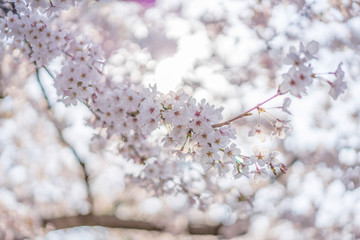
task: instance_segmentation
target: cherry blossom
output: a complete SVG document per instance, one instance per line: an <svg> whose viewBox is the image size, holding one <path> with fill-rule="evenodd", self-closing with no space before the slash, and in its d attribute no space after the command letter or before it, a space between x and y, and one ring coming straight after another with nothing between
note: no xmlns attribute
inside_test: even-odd
<svg viewBox="0 0 360 240"><path fill-rule="evenodd" d="M258 138L261 142L265 142L266 140L266 138L264 134L263 135L263 130L260 124L257 124L255 129L250 130L248 136L252 137L253 136L257 136Z"/></svg>
<svg viewBox="0 0 360 240"><path fill-rule="evenodd" d="M344 93L347 87L347 85L345 81L344 80L344 72L341 68L342 63L340 63L335 73L336 80L333 82L328 81L329 84L331 88L329 92L329 94L335 101L339 96L340 94Z"/></svg>
<svg viewBox="0 0 360 240"><path fill-rule="evenodd" d="M290 126L289 121L283 120L284 121L280 121L276 120L273 124L272 126L274 130L273 131L271 134L272 137L276 137L280 139L284 139L285 138L287 133L291 131L292 127Z"/></svg>
<svg viewBox="0 0 360 240"><path fill-rule="evenodd" d="M21 48L25 46L24 53L29 52L30 59L38 68L47 64L56 56L62 53L65 60L59 74L54 75L54 83L61 100L67 105L75 105L80 102L86 105L96 115L90 124L96 128L106 129L108 139L115 135L123 141L119 146L119 151L131 158L142 159L135 149L135 155L130 154L129 148L147 148L148 140L153 131L164 126L167 130L168 134L162 138L163 146L194 154L192 161L199 161L207 169L214 167L218 169L220 176L229 171L228 166L229 159L234 164L240 153L239 149L231 139L236 139L235 131L231 126L231 121L221 124L223 108L217 108L203 99L199 102L181 90L164 94L160 94L155 87L150 88L127 81L119 83L114 82L102 72L104 64L100 48L89 41L85 41L64 30L59 27L55 30L50 27L49 19L33 10L37 7L49 16L56 14L70 6L60 2L37 1L26 4L20 1L16 6L23 11L16 15L9 11L1 23L4 28L5 38L13 37L14 46ZM317 42L313 41L305 46L301 42L299 52L292 46L283 63L291 65L290 70L282 75L284 80L280 85L276 95L262 103L262 105L274 98L289 92L296 97L300 97L306 93L306 88L312 84L314 75L310 61L314 59L319 47ZM274 130L271 135L282 139L290 129L288 121L267 119ZM330 84L332 88L329 94L336 98L345 88L343 78L344 74L339 65L336 74L337 80ZM267 139L259 122L254 130L249 131L249 136L257 135L262 142ZM264 166L263 156L256 158L250 157L252 164ZM245 116L255 109L259 110L259 116L266 113L258 105L239 117ZM282 109L286 112L290 102L289 98L285 98ZM150 164L146 171L156 172ZM136 144L132 144L130 139L137 139ZM72 1L70 5L75 5L78 1Z"/></svg>
<svg viewBox="0 0 360 240"><path fill-rule="evenodd" d="M92 115L87 121L88 127L95 132L90 144L91 150L95 153L111 152L136 169L125 173L127 178L159 196L163 194L185 194L193 206L205 207L218 200L217 192L225 192L218 180L229 178L234 181L232 187L237 183L234 179L245 177L267 177L274 178L281 173L286 174L287 167L279 160L277 152L256 148L252 156L240 155L248 148L246 141L242 138L256 136L262 143L275 137L282 140L289 134L292 128L289 120L272 112L280 110L291 115L288 109L291 103L290 97L284 97L282 107L271 107L273 99L289 94L298 98L304 97L315 80L323 79L314 71L320 44L314 40L308 43L298 42L299 48L291 46L283 61L269 61L269 56L263 56L262 62L272 73L273 96L267 97L259 96L257 103L247 108L247 102L236 110L236 116L232 118L225 118L223 112L227 105L219 106L207 99L197 98L195 92L200 83L188 84L187 88L161 93L156 86L142 82L145 74L139 74L138 81L133 80L129 71L112 72L108 57L123 52L127 59L136 54L130 51L133 46L122 42L121 49L110 54L105 45L71 29L68 25L61 25L61 15L63 11L79 5L87 1L48 1L44 0L34 1L15 1L15 9L8 11L4 17L0 19L0 36L5 50L12 53L14 57L26 59L37 71L43 68L52 80L57 93L58 101L68 106L83 105ZM335 80L325 80L330 86L329 95L336 100L347 88L341 63L335 73L329 73ZM241 128L239 119L244 119L256 127L247 132ZM213 28L211 21L203 17L204 26L199 27L202 32ZM153 69L130 63L131 67L154 73ZM213 55L215 63L217 58L222 59L215 46L208 55ZM242 67L247 77L252 81L251 66ZM200 20L193 19L194 24L189 31L196 33ZM217 71L232 68L226 65L214 67ZM215 29L218 33L213 36L222 36L221 29ZM282 62L287 69L279 73ZM141 40L137 39L136 47L140 49ZM117 42L110 39L107 43L117 45ZM53 66L54 61L58 62L52 71L49 66ZM270 41L264 41L271 50ZM149 62L154 59L148 58L142 61ZM193 65L202 64L200 59ZM280 60L281 54L275 54ZM37 79L41 85L39 73ZM259 39L262 33L258 31ZM126 47L131 49L126 53ZM281 75L279 83L277 77ZM144 33L149 30L145 27Z"/></svg>
<svg viewBox="0 0 360 240"><path fill-rule="evenodd" d="M240 155L241 152L240 149L237 148L235 144L231 144L231 146L226 148L225 147L224 154L224 160L228 160L226 159L232 160L236 160L236 157Z"/></svg>
<svg viewBox="0 0 360 240"><path fill-rule="evenodd" d="M291 113L288 109L291 103L291 99L289 97L285 97L287 98L284 98L283 102L282 111L283 111L291 115Z"/></svg>
<svg viewBox="0 0 360 240"><path fill-rule="evenodd" d="M268 149L260 149L256 147L254 150L255 155L250 156L249 160L254 164L256 164L258 166L263 167L267 161L268 153L269 152Z"/></svg>

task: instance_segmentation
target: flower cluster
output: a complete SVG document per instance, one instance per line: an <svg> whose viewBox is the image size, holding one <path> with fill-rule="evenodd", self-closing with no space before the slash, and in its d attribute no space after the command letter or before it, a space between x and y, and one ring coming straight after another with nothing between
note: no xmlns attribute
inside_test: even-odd
<svg viewBox="0 0 360 240"><path fill-rule="evenodd" d="M336 77L335 81L330 81L325 79L314 73L310 63L311 60L316 58L314 55L319 51L319 45L316 41L312 41L305 47L301 42L299 52L297 52L295 48L291 46L289 54L286 57L284 61L285 64L292 65L288 72L282 75L284 79L283 83L280 85L279 90L283 93L289 92L293 95L297 97L301 98L302 94L306 94L306 87L312 84L314 78L317 78L326 82L331 86L329 94L335 101L339 95L345 92L347 85L344 79L344 71L341 69L342 63L339 64L337 70L334 72L328 72Z"/></svg>
<svg viewBox="0 0 360 240"><path fill-rule="evenodd" d="M97 92L92 100L92 103L90 107L97 117L93 126L107 129L107 137L109 138L114 135L119 136L125 139L129 139L130 135L138 135L143 138L151 133L155 129L157 128L160 121L160 110L161 106L158 101L156 87L149 88L145 88L141 86L135 86L128 82L117 83L111 82L108 82L97 85L99 89L110 89L113 91L105 91Z"/></svg>
<svg viewBox="0 0 360 240"><path fill-rule="evenodd" d="M204 101L198 102L181 90L164 95L157 92L156 87L146 88L139 86L135 86L125 82L121 83L117 83L109 82L112 91L96 92L91 108L97 117L93 123L95 127L105 128L107 132L107 138L114 136L118 136L126 144L119 149L123 154L134 152L129 149L136 146L137 152L145 152L140 150L141 146L145 146L147 137L156 129L163 124L168 131L167 136L163 138L163 146L191 155L195 161L198 159L207 170L214 166L218 170L220 174L225 174L231 170L230 163L235 164L236 158L241 152L233 143L230 146L230 139L235 139L235 130L229 126L224 126L216 129L212 125L219 122L222 118L221 113L222 109L217 109ZM140 155L138 161L145 160ZM104 86L101 89L109 88ZM136 158L133 154L132 159Z"/></svg>
<svg viewBox="0 0 360 240"><path fill-rule="evenodd" d="M231 139L235 139L235 130L230 126L214 127L212 126L222 120L222 108L217 108L213 105L208 104L204 99L198 104L195 99L191 97L181 90L175 92L171 92L165 97L161 103L163 107L161 116L169 130L169 134L163 139L164 146L178 147L182 151L186 151L193 154L199 160L206 170L215 167L219 172L222 175L230 171L229 164L235 164L236 158L240 153L240 150L233 144L230 145Z"/></svg>
<svg viewBox="0 0 360 240"><path fill-rule="evenodd" d="M306 94L306 87L312 84L314 75L313 70L309 62L313 59L315 59L314 54L318 53L319 45L316 41L312 41L305 47L301 42L299 52L294 48L296 47L291 47L289 52L284 61L285 64L292 65L288 72L282 75L284 79L283 83L281 84L279 88L282 93L290 92L293 95L301 99L302 94Z"/></svg>
<svg viewBox="0 0 360 240"><path fill-rule="evenodd" d="M349 61L338 53L339 49L356 49L356 41L347 41L337 38L322 42L321 56L333 49L344 64L334 64L330 71L317 72L316 56L320 46L317 42L303 43L287 52L283 52L286 41L309 37L300 28L318 29L319 21L314 25L310 21L294 22L286 26L276 26L278 14L289 10L289 4L281 7L275 0L235 7L240 11L226 11L226 16L218 12L217 3L229 10L233 3L217 0L201 14L195 1L181 1L173 6L159 2L149 11L136 4L119 1L9 0L0 2L0 57L4 56L0 84L10 82L9 87L0 86L0 100L5 109L16 105L7 100L22 103L29 95L31 102L21 111L2 111L7 124L17 120L24 114L37 118L45 116L53 124L51 138L55 137L65 155L61 154L59 164L70 164L76 158L83 171L81 176L78 167L68 173L84 183L74 182L75 191L83 185L81 204L69 205L56 187L56 199L79 212L98 210L92 203L105 200L104 210L113 209L114 214L128 217L129 210L123 197L131 199L132 206L145 199L144 194L162 198L164 194L177 197L163 200L174 212L185 212L193 207L208 211L205 216L223 224L218 233L230 233L234 227L225 227L241 221L252 205L263 215L271 205L260 206L265 196L274 204L289 201L283 186L271 184L278 178L309 178L313 182L314 172L306 171L315 163L319 175L331 170L319 165L317 159L333 164L339 160L345 164L333 174L338 188L339 182L338 174L343 170L345 180L340 178L346 188L351 190L357 187L359 171L347 171L356 161L357 151L347 151L356 145L347 116L358 117L356 105L334 104L335 109L328 109L330 98L339 99L347 87L344 70L352 70L356 61ZM336 142L336 132L325 143L340 151L338 159L335 152L319 151L317 147L328 133L317 128L322 126L331 127L336 123L330 119L321 117L323 109L331 115L337 114L336 107L342 107L340 117L350 126L339 130L342 134L340 146ZM58 110L64 104L74 110L88 110L87 132L95 132L89 145L92 154L87 151L87 137L81 138L84 126L62 124ZM15 195L32 199L34 194L29 190L25 195L17 187L28 190L24 183L29 171L22 167L21 161L8 169L5 161L5 188L12 188ZM28 125L32 141L15 130L14 148L28 152L23 143L50 144L45 138L48 134L38 130L39 121L35 121L35 127ZM299 126L304 131L293 135L305 139L284 141L291 130L291 111L297 119L301 110L313 110L309 112L317 118ZM316 86L324 87L331 97L325 98L315 89L318 105L307 106L305 96L317 79L323 82ZM161 82L166 77L172 84L181 81L182 90L161 93L155 85L146 85L158 77ZM0 231L21 233L18 228L17 218L5 211L10 217ZM39 84L49 108L45 109L32 94L33 84ZM223 108L208 101L195 98L207 94L235 115L223 120ZM299 19L313 18L312 4L299 4L296 12L307 11ZM356 40L355 21L348 24L349 29L340 29L337 35L347 35ZM282 176L287 170L280 152L290 148L286 155L287 163L291 166L290 177ZM233 54L237 50L241 51L249 40L257 42L254 48L245 49L249 54ZM165 222L174 216L164 205L159 216ZM53 89L43 84L53 82L60 104L53 105ZM169 230L174 224L176 233L187 229L182 222L164 226ZM46 201L45 191L35 198L34 207ZM305 109L296 109L290 102L295 99L304 103ZM86 3L83 8L62 12L80 2ZM253 179L266 178L265 183L253 185ZM237 14L244 11L251 12L252 19ZM308 135L302 125L317 129ZM18 56L25 56L20 65L13 64ZM124 185L134 194L120 193ZM24 90L16 80L28 81ZM145 200L142 208L151 208L152 203ZM35 68L37 75L26 79ZM115 188L105 190L103 182ZM323 11L319 20L328 20ZM349 91L347 96L349 101L355 91ZM274 93L262 99L269 89ZM137 192L137 185L143 186L142 193ZM4 143L12 158L13 147L8 148ZM134 0L147 6L148 1ZM48 176L49 168L41 168ZM91 39L73 30L88 34ZM31 69L24 72L23 65ZM195 8L197 13L187 13ZM329 183L329 173L324 184ZM285 215L295 209L285 210ZM298 184L290 184L289 190ZM90 204L82 204L86 199Z"/></svg>
<svg viewBox="0 0 360 240"><path fill-rule="evenodd" d="M344 77L345 73L344 72L341 68L342 63L341 62L338 66L337 70L333 73L336 79L332 83L331 81L327 81L331 88L330 89L329 94L335 101L339 96L340 94L344 93L347 87L347 85L345 81L344 82Z"/></svg>
<svg viewBox="0 0 360 240"><path fill-rule="evenodd" d="M39 67L46 65L54 58L63 55L67 57L66 61L55 81L55 85L59 94L66 105L72 104L76 104L77 100L86 103L96 90L95 83L100 81L101 77L100 69L102 61L102 50L97 46L85 41L77 41L76 38L59 27L51 28L49 19L33 9L37 7L44 8L50 3L50 8L57 8L62 9L69 4L58 1L33 1L30 3L20 1L16 3L17 15L10 10L5 17L0 19L1 31L0 36L10 42L13 50L19 50L22 56L29 57L29 61L33 62Z"/></svg>
<svg viewBox="0 0 360 240"><path fill-rule="evenodd" d="M69 42L67 37L67 33L59 27L55 29L50 28L50 23L48 18L39 14L33 14L30 10L19 3L24 8L16 14L11 11L9 11L5 17L0 19L0 38L4 39L9 42L12 50L18 50L20 56L29 57L29 61L34 62L38 68L39 67L48 64L50 60L62 54L62 52L67 46Z"/></svg>
<svg viewBox="0 0 360 240"><path fill-rule="evenodd" d="M97 89L96 86L102 78L102 73L99 69L102 65L102 60L101 56L102 52L100 48L84 41L77 41L73 40L69 45L68 49L65 53L67 58L66 62L63 66L60 73L55 80L55 86L57 89L59 95L62 96L62 101L67 105L72 104L76 105L78 100L84 103L88 103L90 98L91 98Z"/></svg>
<svg viewBox="0 0 360 240"><path fill-rule="evenodd" d="M0 19L1 29L1 37L7 39L13 48L20 49L38 67L48 64L50 60L61 54L65 60L59 74L54 77L55 86L62 101L67 105L75 105L79 101L87 105L95 116L91 124L94 128L105 129L106 133L106 139L114 138L119 141L118 150L123 156L145 165L145 177L152 178L167 169L166 160L160 161L157 147L161 146L166 149L169 157L183 161L195 162L200 163L205 171L215 168L220 176L233 172L235 176L263 175L272 172L275 176L280 172L285 172L286 167L276 159L277 153L255 150L255 155L251 156L240 155L240 149L235 145L236 134L231 122L242 117L251 115L251 111L256 110L260 112L256 128L250 131L249 136L257 135L261 141L265 140L259 117L263 116L273 129L271 136L283 139L291 129L288 121L277 118L259 106L274 98L289 93L299 98L306 93L306 88L311 85L315 76L310 61L314 59L320 45L314 40L305 46L301 43L298 51L292 46L284 62L292 67L283 75L284 81L280 84L277 94L262 103L231 120L221 123L223 108L217 108L204 100L198 101L181 90L164 94L157 91L156 86L147 88L138 83L131 82L127 79L117 82L103 73L104 62L102 58L103 54L101 48L87 41L83 41L59 28L51 29L49 19L44 16L45 11L51 15L53 11L64 9L77 1L71 1L66 4L61 1L35 1L29 2L17 1L16 7L18 14L9 11L4 19ZM340 65L334 74L337 79L333 82L328 81L332 88L330 94L336 99L344 90L347 85L343 82L344 74ZM161 143L151 140L151 136L155 130L160 128L167 129L167 134L162 139ZM286 98L281 109L289 114L290 99ZM94 138L103 142L102 133ZM166 177L173 175L174 171L167 171ZM34 10L39 7L39 11Z"/></svg>
<svg viewBox="0 0 360 240"><path fill-rule="evenodd" d="M59 14L62 10L67 10L71 7L73 7L77 4L81 4L84 0L66 0L68 1L60 0L8 0L8 2L13 2L18 5L17 6L16 8L21 10L26 9L30 9L33 11L39 11L43 13L46 13L49 17L53 14Z"/></svg>

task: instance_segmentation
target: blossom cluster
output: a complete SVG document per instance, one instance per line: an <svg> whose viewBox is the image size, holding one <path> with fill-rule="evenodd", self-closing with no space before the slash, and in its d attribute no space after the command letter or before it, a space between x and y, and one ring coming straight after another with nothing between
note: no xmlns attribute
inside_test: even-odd
<svg viewBox="0 0 360 240"><path fill-rule="evenodd" d="M12 50L18 50L21 56L29 57L29 61L34 63L38 67L46 65L53 59L64 54L68 58L55 82L56 87L64 102L67 106L71 103L76 104L77 100L85 102L91 97L95 90L94 84L99 81L101 77L101 73L98 68L101 67L102 57L101 49L97 46L82 40L77 41L75 37L68 33L60 27L52 28L50 20L38 11L33 11L32 9L45 8L49 4L54 8L62 9L69 4L53 1L31 1L30 3L24 2L16 2L17 15L10 10L5 17L0 19L1 30L0 37L9 42Z"/></svg>
<svg viewBox="0 0 360 240"><path fill-rule="evenodd" d="M306 87L312 84L314 75L312 66L309 62L316 57L313 55L318 52L319 46L316 41L312 41L305 47L301 42L299 52L294 48L296 47L291 47L289 52L284 61L285 64L291 65L289 71L281 76L285 79L279 88L282 93L289 92L293 95L297 97L301 98L302 94L306 94Z"/></svg>
<svg viewBox="0 0 360 240"><path fill-rule="evenodd" d="M283 74L284 81L280 84L279 88L280 92L284 93L289 92L294 96L301 98L306 92L306 88L312 84L314 78L317 78L321 80L325 80L330 86L329 94L332 98L336 100L340 94L344 93L347 87L346 83L344 80L344 71L341 69L342 63L339 64L337 69L334 73L330 72L328 73L334 75L336 79L333 81L326 80L320 77L319 78L319 74L315 74L312 67L310 62L312 59L316 59L315 55L319 49L319 43L315 41L311 41L306 47L300 42L299 52L293 47L291 47L289 52L284 60L284 63L291 66L287 73Z"/></svg>
<svg viewBox="0 0 360 240"><path fill-rule="evenodd" d="M162 140L163 147L186 153L192 156L194 160L198 160L204 167L207 170L214 166L218 170L220 174L224 174L233 169L227 165L236 164L236 157L240 154L240 150L230 140L235 138L235 131L231 126L226 126L215 128L212 125L219 122L222 118L221 113L222 109L217 109L204 101L198 102L193 98L181 90L164 95L157 92L156 87L146 88L139 86L135 86L130 83L116 83L110 82L112 91L105 91L100 93L96 93L91 106L92 111L96 114L96 118L93 124L97 127L106 129L107 137L117 136L124 142L126 147L118 149L124 154L133 152L128 148L136 146L137 152L144 152L141 146L145 146L147 137L156 129L162 126L167 129L168 133Z"/></svg>
<svg viewBox="0 0 360 240"><path fill-rule="evenodd" d="M5 18L0 18L0 38L4 39L9 42L12 42L10 46L12 50L18 50L20 56L29 57L29 61L34 62L38 68L39 67L48 64L50 60L62 54L62 50L66 48L68 42L66 37L67 33L60 28L54 29L49 28L49 19L39 14L34 14L27 8L23 11L15 14L11 11L8 12Z"/></svg>
<svg viewBox="0 0 360 240"><path fill-rule="evenodd" d="M342 63L341 62L338 66L337 70L333 73L330 73L334 75L336 79L333 81L326 80L328 81L326 82L330 85L330 89L329 94L335 101L339 96L340 94L344 93L347 87L347 85L345 81L344 80L345 73L344 72L341 68Z"/></svg>
<svg viewBox="0 0 360 240"><path fill-rule="evenodd" d="M216 108L208 103L204 99L198 104L195 99L191 97L181 90L177 92L170 92L161 103L163 107L161 116L169 130L169 134L163 139L164 146L178 147L182 151L186 151L200 157L200 162L207 171L210 167L215 167L219 172L221 176L232 169L227 165L231 164L234 165L236 161L236 157L240 155L240 151L233 142L232 144L230 139L235 139L235 131L231 126L213 127L213 125L221 121L222 117L221 113L223 108Z"/></svg>
<svg viewBox="0 0 360 240"><path fill-rule="evenodd" d="M55 80L55 86L60 96L62 96L62 101L67 105L72 104L76 105L78 101L85 103L89 102L89 99L93 97L93 95L97 89L96 84L100 82L102 78L102 73L99 68L102 66L101 50L98 46L94 46L90 43L83 41L76 41L73 36L73 41L69 45L68 50L63 52L66 54L67 60L63 65L60 73Z"/></svg>
<svg viewBox="0 0 360 240"><path fill-rule="evenodd" d="M84 2L83 0L65 0L67 1L61 0L8 0L8 2L12 2L16 4L16 9L21 11L26 10L39 11L46 14L50 17L51 15L56 14L60 14L60 12L64 10L68 10L70 7L74 7L76 4L80 4Z"/></svg>
<svg viewBox="0 0 360 240"><path fill-rule="evenodd" d="M147 140L153 130L157 128L161 120L159 115L161 106L158 101L156 87L149 88L145 88L141 86L136 86L127 81L118 83L110 81L98 83L97 88L102 90L95 92L89 107L96 116L91 124L94 128L106 129L106 139L114 138L119 141L118 150L124 157L131 159L138 163L144 163L145 160L153 155L153 147ZM103 138L100 134L97 139Z"/></svg>
<svg viewBox="0 0 360 240"><path fill-rule="evenodd" d="M115 139L119 141L118 150L123 156L145 165L145 177L153 178L160 172L164 172L165 166L162 161L152 159L160 156L155 147L159 145L168 150L170 158L200 163L206 172L214 168L222 176L232 172L235 177L254 175L266 175L269 171L276 175L280 172L285 172L287 168L276 159L278 153L255 150L255 154L251 156L243 156L235 143L236 137L235 129L231 125L232 120L219 124L222 119L222 108L217 108L203 100L199 102L182 90L165 94L158 92L155 86L145 87L140 84L135 84L129 81L116 82L102 72L104 64L102 51L100 47L88 41L81 40L59 27L55 29L51 28L50 19L43 14L53 15L52 9L65 9L77 1L70 1L66 4L61 1L16 1L16 14L12 11L8 12L5 18L0 19L1 30L0 36L8 41L12 48L20 50L30 61L35 63L38 68L46 65L54 58L62 54L65 60L59 74L54 77L55 86L62 101L67 105L76 105L78 101L86 104L95 116L91 123L94 128L105 129L106 133L106 139ZM263 115L273 128L272 136L282 139L291 129L287 121L276 118L259 106L274 98L290 92L294 96L301 98L317 76L313 71L310 61L314 59L319 47L317 42L313 41L305 46L301 43L299 51L292 47L285 59L285 64L291 65L289 71L283 75L284 80L280 85L276 95L246 112L236 119L245 116L254 109ZM335 74L336 80L328 83L332 86L330 95L335 98L344 91L347 85L343 82L344 74L340 64ZM162 139L160 143L152 142L151 136L155 130L160 128L166 129L167 133ZM256 128L250 131L249 136L258 135L260 139L265 140L259 120ZM289 113L290 100L286 98L282 107L283 111ZM171 176L174 172L170 171L165 176ZM95 139L103 138L100 133ZM36 11L37 6L40 10Z"/></svg>

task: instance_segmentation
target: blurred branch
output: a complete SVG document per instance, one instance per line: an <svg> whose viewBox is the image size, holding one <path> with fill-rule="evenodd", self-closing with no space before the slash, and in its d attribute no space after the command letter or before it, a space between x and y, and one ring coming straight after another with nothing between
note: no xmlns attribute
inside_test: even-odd
<svg viewBox="0 0 360 240"><path fill-rule="evenodd" d="M51 105L49 99L43 86L40 80L39 70L40 69L36 68L36 75L37 81L40 87L42 92L47 104L47 108L50 109L51 109L52 106Z"/></svg>
<svg viewBox="0 0 360 240"><path fill-rule="evenodd" d="M96 215L91 214L87 215L83 215L64 217L48 219L44 219L43 222L45 228L48 224L56 229L60 229L77 227L82 226L99 226L111 228L136 229L148 231L156 231L165 232L166 228L155 224L155 223L145 221L127 220L123 220L116 217L117 216L109 215L98 216ZM227 229L233 228L237 228L236 234L239 235L245 234L247 232L249 225L249 221L240 221L235 224L231 226L223 226L220 224L215 226L211 226L198 224L188 224L188 233L194 235L227 235Z"/></svg>
<svg viewBox="0 0 360 240"><path fill-rule="evenodd" d="M87 198L90 204L90 213L92 213L93 209L93 197L91 193L91 190L89 180L89 174L86 168L86 164L84 160L80 157L76 150L64 137L62 129L60 126L60 124L48 111L47 114L48 118L52 121L58 133L60 139L63 144L70 149L80 166L82 170L86 187L87 194ZM36 71L36 75L37 81L41 89L47 104L47 110L51 110L52 107L46 92L40 79L39 69L37 67ZM46 68L46 70L51 77L53 77L52 76Z"/></svg>
<svg viewBox="0 0 360 240"><path fill-rule="evenodd" d="M56 229L60 229L76 227L81 226L100 226L112 228L121 228L140 229L145 230L162 231L162 228L153 224L149 222L142 221L126 220L121 220L113 216L98 216L90 214L88 215L81 215L75 216L46 219L43 220L43 225L45 226L49 224L53 226Z"/></svg>

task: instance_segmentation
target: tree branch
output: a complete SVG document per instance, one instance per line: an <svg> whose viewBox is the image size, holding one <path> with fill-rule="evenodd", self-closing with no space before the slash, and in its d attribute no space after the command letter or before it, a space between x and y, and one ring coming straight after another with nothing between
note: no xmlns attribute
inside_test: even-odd
<svg viewBox="0 0 360 240"><path fill-rule="evenodd" d="M231 119L221 123L215 124L212 125L213 128L216 128L224 126L229 124L234 121L243 117L253 115L250 112L256 109L259 109L260 106L277 97L278 96L282 95L285 93L281 93L279 89L278 91L275 95L264 101L254 107L239 115Z"/></svg>
<svg viewBox="0 0 360 240"><path fill-rule="evenodd" d="M122 220L110 215L109 216L103 215L105 216L98 216L91 214L87 215L83 215L60 217L61 218L43 219L43 225L45 226L49 224L58 229L70 228L74 227L85 226L100 226L112 228L122 228L137 229L157 231L163 231L163 228L149 222L142 221L126 220Z"/></svg>
<svg viewBox="0 0 360 240"><path fill-rule="evenodd" d="M56 229L60 229L77 227L82 226L99 226L111 228L136 229L148 231L154 231L165 232L166 230L164 226L160 226L154 223L145 221L129 220L124 220L120 219L115 216L111 215L104 215L100 216L96 215L91 214L87 215L82 215L62 217L59 218L43 219L43 227L50 225ZM248 229L249 224L248 220L242 220L231 226L224 226L220 224L213 226L198 224L189 224L187 229L189 234L196 235L228 235L226 230L235 227L236 231L232 230L233 234L235 231L237 235L241 235L246 233Z"/></svg>
<svg viewBox="0 0 360 240"><path fill-rule="evenodd" d="M58 126L60 125L56 119L51 115L47 114L49 118L53 123L58 133L60 139L63 144L70 149L80 166L82 170L86 187L87 195L87 200L89 201L90 205L90 213L92 213L93 209L93 201L94 203L93 197L91 193L91 190L89 180L90 179L89 174L86 168L86 164L84 160L80 157L76 150L64 137L62 129ZM36 70L36 75L37 81L40 87L46 101L47 105L47 109L50 110L52 107L46 92L40 79L39 69L37 67ZM54 78L53 77L47 69L46 70L52 78Z"/></svg>

